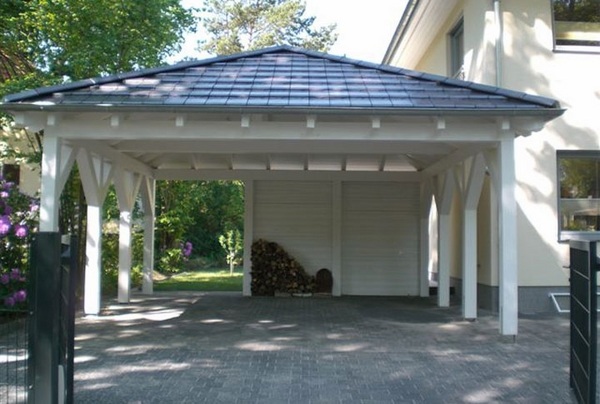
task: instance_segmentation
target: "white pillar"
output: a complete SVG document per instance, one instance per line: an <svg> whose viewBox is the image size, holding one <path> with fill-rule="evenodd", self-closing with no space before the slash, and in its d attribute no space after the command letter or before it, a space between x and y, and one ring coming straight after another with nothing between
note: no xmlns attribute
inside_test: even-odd
<svg viewBox="0 0 600 404"><path fill-rule="evenodd" d="M254 204L254 181L244 181L245 198L244 229L244 245L243 268L243 296L252 296L251 287L251 271L252 267L251 256L251 250L253 242Z"/></svg>
<svg viewBox="0 0 600 404"><path fill-rule="evenodd" d="M425 297L429 296L429 266L431 257L429 245L430 243L430 233L429 235L430 220L429 220L431 211L433 194L431 183L431 178L425 178L421 184L421 191L420 202L421 206L420 217L420 242L419 247L420 251L419 270L419 293L421 297Z"/></svg>
<svg viewBox="0 0 600 404"><path fill-rule="evenodd" d="M142 201L144 213L144 240L143 267L142 290L142 294L153 294L153 281L154 259L154 235L155 213L155 180L146 177L143 179L141 191Z"/></svg>
<svg viewBox="0 0 600 404"><path fill-rule="evenodd" d="M84 314L89 315L99 315L101 302L101 260L102 228L102 206L112 175L112 166L101 158L93 155L87 150L83 149L78 151L77 158L78 166L88 206L87 215L86 258L84 301Z"/></svg>
<svg viewBox="0 0 600 404"><path fill-rule="evenodd" d="M463 249L462 253L463 261L462 298L462 302L463 318L472 320L477 318L477 209L485 175L485 163L483 155L479 154L472 159L469 172L469 176L464 194L463 231Z"/></svg>
<svg viewBox="0 0 600 404"><path fill-rule="evenodd" d="M441 192L438 196L438 257L438 307L449 307L450 303L450 274L451 250L451 219L450 215L455 185L455 180L453 170L448 170L444 175L442 188Z"/></svg>
<svg viewBox="0 0 600 404"><path fill-rule="evenodd" d="M342 181L333 181L332 186L332 266L331 270L333 279L332 296L338 297L342 295L342 215Z"/></svg>
<svg viewBox="0 0 600 404"><path fill-rule="evenodd" d="M499 287L500 299L499 303L500 331L502 335L511 335L516 336L518 329L518 280L517 257L517 207L515 195L515 185L516 187L514 152L514 138L513 134L506 134L499 143L497 151L498 155L498 162L499 198L498 202L499 208Z"/></svg>
<svg viewBox="0 0 600 404"><path fill-rule="evenodd" d="M132 241L132 212L142 179L140 175L122 169L118 166L116 169L114 181L120 213L119 230L118 298L118 303L129 303L131 292Z"/></svg>
<svg viewBox="0 0 600 404"><path fill-rule="evenodd" d="M131 281L132 249L132 227L131 210L120 210L119 231L119 239L118 282L118 303L128 303L130 299Z"/></svg>
<svg viewBox="0 0 600 404"><path fill-rule="evenodd" d="M101 299L101 262L102 224L102 215L101 206L95 205L90 205L88 202L87 214L86 251L86 259L84 291L84 313L87 315L97 315L100 313Z"/></svg>

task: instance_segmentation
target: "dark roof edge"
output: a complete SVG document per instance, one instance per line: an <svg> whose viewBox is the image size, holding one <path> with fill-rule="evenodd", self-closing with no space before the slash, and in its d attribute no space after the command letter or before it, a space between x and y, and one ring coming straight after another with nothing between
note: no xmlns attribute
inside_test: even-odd
<svg viewBox="0 0 600 404"><path fill-rule="evenodd" d="M326 53L285 45L280 45L262 49L249 51L230 55L214 57L197 61L191 61L115 75L84 80L66 84L40 88L6 96L3 102L8 103L23 101L29 98L42 96L51 94L55 92L74 90L95 85L106 84L120 80L138 78L147 75L165 73L192 67L199 67L222 62L226 62L246 57L258 56L283 51L304 54L311 57L326 59L335 62L346 63L361 67L374 69L393 74L400 74L417 79L435 82L442 84L505 97L535 104L548 108L561 108L557 100L492 86L480 84L412 70L339 56L331 55ZM411 0L417 3L420 0Z"/></svg>
<svg viewBox="0 0 600 404"><path fill-rule="evenodd" d="M75 111L98 111L99 107L107 111L119 112L123 111L138 112L145 112L155 109L165 112L181 112L190 111L199 112L238 113L245 114L274 112L279 113L304 114L361 114L373 116L400 115L425 116L465 116L528 117L534 116L552 118L558 117L564 113L565 109L521 109L507 108L503 109L493 108L480 108L476 109L470 108L462 109L450 108L446 109L434 108L387 108L337 107L260 107L256 106L248 107L234 106L230 107L210 106L152 104L154 105L123 105L117 106L86 104L75 105L19 104L0 104L0 110L11 111L46 111L50 112Z"/></svg>

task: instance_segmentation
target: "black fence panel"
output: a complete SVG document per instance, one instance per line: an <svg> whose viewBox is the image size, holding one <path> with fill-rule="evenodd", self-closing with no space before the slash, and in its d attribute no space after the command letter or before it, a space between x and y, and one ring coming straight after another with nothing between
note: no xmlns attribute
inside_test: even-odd
<svg viewBox="0 0 600 404"><path fill-rule="evenodd" d="M570 245L570 305L571 309L570 322L570 385L580 403L596 403L597 328L597 313L596 274L598 267L596 251L597 246L595 241L585 241L571 240Z"/></svg>
<svg viewBox="0 0 600 404"><path fill-rule="evenodd" d="M27 403L29 387L27 362L28 354L28 310L8 310L0 309L0 404L16 404Z"/></svg>

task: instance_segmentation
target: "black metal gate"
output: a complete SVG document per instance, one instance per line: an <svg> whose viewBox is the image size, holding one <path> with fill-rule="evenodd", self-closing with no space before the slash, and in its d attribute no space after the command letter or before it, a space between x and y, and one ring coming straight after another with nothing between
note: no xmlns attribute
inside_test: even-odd
<svg viewBox="0 0 600 404"><path fill-rule="evenodd" d="M588 241L570 240L570 247L570 372L570 385L580 403L596 403L597 322L597 293L596 274L598 267L596 251L597 247L596 241Z"/></svg>
<svg viewBox="0 0 600 404"><path fill-rule="evenodd" d="M62 248L60 233L42 232L36 235L33 241L31 253L31 301L32 313L30 317L29 344L29 371L30 393L28 399L29 403L69 404L73 402L74 319L75 309L76 264L77 260L76 249L77 244L73 237L68 248Z"/></svg>

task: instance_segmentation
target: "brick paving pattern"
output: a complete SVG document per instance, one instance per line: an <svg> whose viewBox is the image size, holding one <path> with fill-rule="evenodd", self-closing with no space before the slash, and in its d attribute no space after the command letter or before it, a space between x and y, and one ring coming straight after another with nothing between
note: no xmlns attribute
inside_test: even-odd
<svg viewBox="0 0 600 404"><path fill-rule="evenodd" d="M80 403L464 403L575 403L568 386L568 354L569 334L568 315L532 316L521 318L519 335L516 340L498 335L497 317L484 312L476 322L462 321L458 305L447 309L436 308L434 299L373 297L311 298L245 298L237 294L211 293L160 293L148 298L136 295L130 305L109 304L99 318L78 319L76 330L75 402Z"/></svg>

